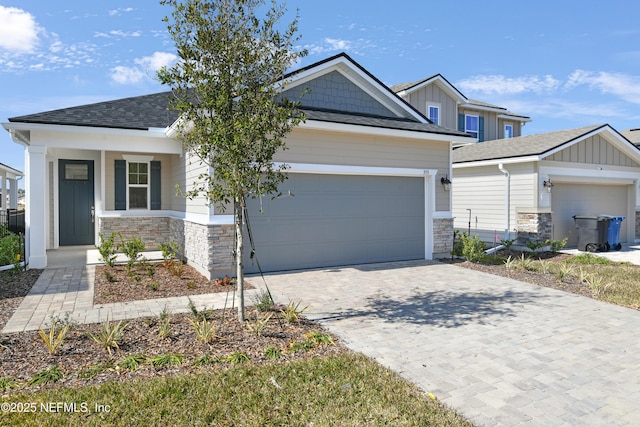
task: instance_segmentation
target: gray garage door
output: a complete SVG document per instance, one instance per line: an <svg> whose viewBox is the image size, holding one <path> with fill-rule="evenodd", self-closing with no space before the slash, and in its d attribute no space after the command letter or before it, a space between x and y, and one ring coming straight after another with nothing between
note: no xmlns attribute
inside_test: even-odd
<svg viewBox="0 0 640 427"><path fill-rule="evenodd" d="M291 174L279 189L286 195L290 190L293 195L275 199L263 198L261 203L256 199L248 201L250 220L258 259L263 271L273 271L425 258L424 198L424 178L406 177L358 176L309 174ZM257 272L257 264L246 257L245 265L246 272Z"/></svg>
<svg viewBox="0 0 640 427"><path fill-rule="evenodd" d="M552 215L554 238L559 240L565 237L569 237L567 245L575 247L578 241L577 232L573 215L580 214L601 214L627 216L627 192L628 186L622 185L606 185L564 184L556 184L553 189L552 196ZM621 242L627 242L626 234L628 219L622 222L620 237Z"/></svg>

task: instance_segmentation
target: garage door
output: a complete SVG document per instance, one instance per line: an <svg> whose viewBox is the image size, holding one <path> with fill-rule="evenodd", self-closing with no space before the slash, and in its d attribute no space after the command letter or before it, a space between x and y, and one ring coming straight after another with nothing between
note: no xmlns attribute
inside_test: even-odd
<svg viewBox="0 0 640 427"><path fill-rule="evenodd" d="M312 174L289 174L289 179L282 184L280 189L285 196L272 200L268 198L248 200L250 222L256 246L256 254L263 271L274 271L401 260L420 259L425 257L424 178L420 177L359 176ZM256 263L245 257L245 268L247 272L258 272Z"/></svg>
<svg viewBox="0 0 640 427"><path fill-rule="evenodd" d="M579 214L612 215L627 216L627 190L628 186L622 185L613 186L576 184L555 184L552 194L552 206L553 238L559 240L569 236L567 245L573 247L577 246L578 238L573 215ZM627 219L624 220L621 227L620 238L621 242L626 242Z"/></svg>

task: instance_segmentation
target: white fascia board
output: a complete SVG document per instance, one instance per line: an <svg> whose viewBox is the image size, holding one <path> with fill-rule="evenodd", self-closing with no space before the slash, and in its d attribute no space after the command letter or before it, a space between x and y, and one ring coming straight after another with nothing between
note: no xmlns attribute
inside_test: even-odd
<svg viewBox="0 0 640 427"><path fill-rule="evenodd" d="M540 160L540 156L528 156L526 157L519 157L511 158L495 159L478 161L457 163L453 163L452 166L453 169L458 169L474 167L488 166L492 166L497 165L500 163L507 164L511 164L531 162L535 162Z"/></svg>
<svg viewBox="0 0 640 427"><path fill-rule="evenodd" d="M423 177L426 175L434 175L437 171L428 169L410 168L382 167L361 166L341 165L317 164L295 163L280 163L274 163L274 168L278 168L283 165L287 165L286 173L330 174L331 175L388 176Z"/></svg>
<svg viewBox="0 0 640 427"><path fill-rule="evenodd" d="M518 121L522 123L527 123L532 121L532 119L524 116L515 115L507 114L498 114L497 117L499 119Z"/></svg>
<svg viewBox="0 0 640 427"><path fill-rule="evenodd" d="M404 130L358 125L329 122L313 120L308 120L297 127L316 130L364 134L389 137L396 137L425 140L449 142L470 143L477 142L476 138L451 135Z"/></svg>
<svg viewBox="0 0 640 427"><path fill-rule="evenodd" d="M111 128L96 127L88 126L76 126L45 124L38 124L13 122L3 123L3 127L8 130L27 131L52 132L77 133L97 135L109 135L130 136L152 138L162 138L166 140L165 129L153 128L146 130Z"/></svg>

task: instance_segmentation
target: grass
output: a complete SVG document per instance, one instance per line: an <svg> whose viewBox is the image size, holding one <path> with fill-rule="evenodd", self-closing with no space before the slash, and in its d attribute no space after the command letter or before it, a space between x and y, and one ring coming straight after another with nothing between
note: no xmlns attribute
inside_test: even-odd
<svg viewBox="0 0 640 427"><path fill-rule="evenodd" d="M222 425L239 426L303 425L326 426L342 425L357 426L414 426L427 425L472 426L462 417L433 399L429 398L397 375L361 355L345 354L339 356L321 357L283 364L253 365L238 365L225 370L204 370L196 374L133 382L107 383L100 386L55 389L26 395L13 395L1 402L75 402L87 402L89 411L85 413L48 413L41 411L34 413L3 413L2 425L13 426L68 425L111 426L187 425L196 426ZM110 411L95 411L96 405L102 405Z"/></svg>

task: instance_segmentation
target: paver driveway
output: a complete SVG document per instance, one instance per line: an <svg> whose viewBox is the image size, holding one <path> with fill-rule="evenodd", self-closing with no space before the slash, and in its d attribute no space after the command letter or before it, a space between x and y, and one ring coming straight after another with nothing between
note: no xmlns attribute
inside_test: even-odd
<svg viewBox="0 0 640 427"><path fill-rule="evenodd" d="M477 424L490 426L539 425L612 426L640 425L640 312L596 301L583 297L437 262L415 261L356 266L266 275L266 280L277 302L299 301L308 306L307 316L320 322L353 349L371 357L415 383L426 392L430 392ZM258 286L262 279L253 276L250 281Z"/></svg>

